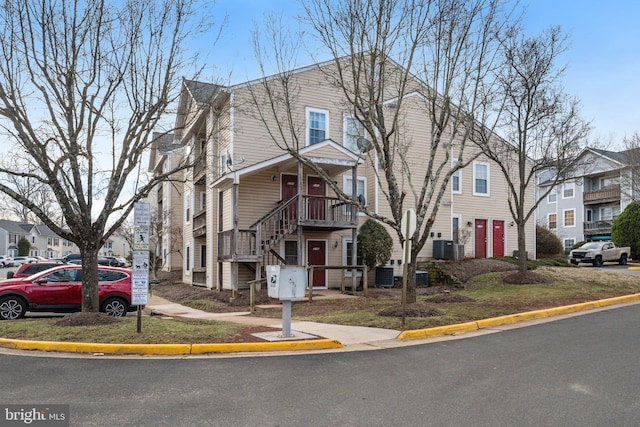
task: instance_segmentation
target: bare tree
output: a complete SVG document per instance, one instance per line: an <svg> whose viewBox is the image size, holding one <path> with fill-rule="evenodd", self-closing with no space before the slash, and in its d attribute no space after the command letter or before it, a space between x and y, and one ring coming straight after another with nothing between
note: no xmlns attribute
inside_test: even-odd
<svg viewBox="0 0 640 427"><path fill-rule="evenodd" d="M635 132L632 136L624 138L623 143L625 149L622 153L625 159L625 168L620 173L620 187L621 195L625 197L629 202L640 200L640 176L640 132Z"/></svg>
<svg viewBox="0 0 640 427"><path fill-rule="evenodd" d="M579 117L579 102L566 94L561 86L561 81L565 68L557 64L561 54L566 50L567 38L558 27L552 27L536 36L526 37L515 27L505 42L505 72L499 76L498 81L504 96L496 113L498 120L497 130L505 139L507 143L487 132L485 128L478 128L482 151L498 165L508 185L508 201L511 215L517 225L519 260L519 272L524 273L527 269L526 259L525 226L534 214L540 203L556 185L572 177L577 165L577 156L584 146L590 125ZM537 185L536 179L539 173L551 171L547 189L532 202L528 197L528 190Z"/></svg>
<svg viewBox="0 0 640 427"><path fill-rule="evenodd" d="M19 150L25 152L38 169L20 170L10 167L0 167L0 174L16 176L38 182L53 192L67 228L52 220L37 202L28 198L6 180L0 182L0 191L29 209L59 236L75 243L80 248L83 270L82 311L99 310L97 257L99 249L130 213L135 202L145 198L154 184L173 174L175 169L146 181L141 176L142 157L153 142L152 132L168 127L160 119L177 97L182 80L178 73L199 75L193 51L188 49L191 35L214 28L207 14L208 7L200 7L195 0L128 0L113 3L102 0L34 0L4 3L0 7L0 125ZM137 191L129 192L124 190L134 185ZM185 161L179 168L190 167ZM217 35L213 33L211 43L215 42Z"/></svg>
<svg viewBox="0 0 640 427"><path fill-rule="evenodd" d="M380 215L360 203L358 207L368 215L390 226L404 245L401 227L402 216L410 203L417 213L417 227L411 241L407 302L415 301L415 276L417 256L425 245L452 175L472 161L475 155L466 150L467 142L476 135L468 130L477 122L484 122L495 89L487 77L494 73L502 34L512 15L507 3L501 0L350 0L338 2L326 0L305 0L303 22L310 27L314 45L320 44L332 59L319 68L327 82L339 92L343 108L355 117L371 142L372 148L366 155L366 160L376 172L378 182L390 209L390 215ZM274 142L320 175L339 197L346 201L352 201L322 169L298 152L304 145L303 125L295 113L302 107L296 103L300 89L290 69L297 56L296 46L300 41L287 41L284 30L272 19L267 28L267 37L255 36L256 55L265 75L261 87L253 90L254 106ZM407 112L418 108L431 128L427 135L411 136L403 126ZM424 146L425 159L408 158L408 148L411 144ZM268 66L278 69L274 76L266 77ZM452 158L458 162L452 167Z"/></svg>
<svg viewBox="0 0 640 427"><path fill-rule="evenodd" d="M19 170L27 173L27 177L16 174L9 174L5 175L0 178L8 186L15 189L15 191L33 202L40 207L47 217L57 224L62 225L62 219L60 214L60 210L52 193L48 186L28 175L35 174L38 168L26 159L22 158L16 154L12 154L0 161L0 168ZM36 215L26 206L18 202L4 194L0 194L0 212L21 222L28 223L39 223L40 221Z"/></svg>

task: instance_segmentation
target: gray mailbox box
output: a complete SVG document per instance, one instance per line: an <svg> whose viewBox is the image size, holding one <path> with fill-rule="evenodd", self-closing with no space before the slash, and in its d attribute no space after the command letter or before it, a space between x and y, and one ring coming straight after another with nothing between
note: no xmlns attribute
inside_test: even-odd
<svg viewBox="0 0 640 427"><path fill-rule="evenodd" d="M305 297L307 281L306 267L294 266L267 265L268 297L277 298L281 300L291 300Z"/></svg>

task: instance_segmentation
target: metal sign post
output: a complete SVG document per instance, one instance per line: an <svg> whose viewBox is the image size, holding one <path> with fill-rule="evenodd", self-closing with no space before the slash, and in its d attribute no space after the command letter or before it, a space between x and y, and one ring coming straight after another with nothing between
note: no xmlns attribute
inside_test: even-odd
<svg viewBox="0 0 640 427"><path fill-rule="evenodd" d="M148 304L149 268L149 246L150 212L150 207L149 203L139 202L134 204L134 234L133 257L131 289L131 304L137 306L137 332L141 333L142 306Z"/></svg>
<svg viewBox="0 0 640 427"><path fill-rule="evenodd" d="M404 257L403 278L402 301L402 328L404 329L405 325L407 294L408 267L410 256L410 248L412 240L412 236L416 229L417 220L415 211L412 209L408 209L403 216L401 223L401 231L405 239L404 244Z"/></svg>

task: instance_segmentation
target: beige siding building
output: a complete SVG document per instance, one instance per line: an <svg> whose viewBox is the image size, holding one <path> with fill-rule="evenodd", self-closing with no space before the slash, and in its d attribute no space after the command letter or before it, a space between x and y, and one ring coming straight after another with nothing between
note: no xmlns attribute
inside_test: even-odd
<svg viewBox="0 0 640 427"><path fill-rule="evenodd" d="M260 118L255 106L260 93L258 81L227 87L191 81L184 81L176 123L175 143L185 148L181 153L194 162L194 166L185 172L184 181L171 196L171 224L182 223L182 256L180 260L185 282L216 289L235 289L247 287L249 282L263 276L263 266L271 264L342 266L352 264L348 258L359 226L367 218L349 203L337 196L333 188L340 189L381 216L392 217L384 194L386 182L377 178L377 160L367 161L357 145L358 137L365 136L349 113L335 87L327 83L319 65L291 72L297 90L291 128L283 132L267 119ZM425 260L433 257L433 248L439 248L442 241L461 245L459 255L479 258L509 255L517 248L516 228L512 224L506 198L507 186L498 168L479 156L473 163L453 176L439 205L430 236L419 258ZM422 110L416 107L420 100L420 85L403 104L403 149L409 153L407 165L413 175L426 174L431 150L427 137L431 130ZM344 274L350 277L351 271L316 269L312 280L316 288L339 287ZM405 206L415 206L414 194L400 162L392 164L406 193ZM395 275L402 274L402 249L395 231L389 230L395 241L391 263ZM527 229L527 248L531 258L534 253L535 223ZM316 169L299 163L287 150L294 150L312 162ZM169 156L158 151L153 169L157 175L163 157ZM163 193L162 210L169 196ZM439 152L441 162L446 151ZM394 108L390 99L388 108Z"/></svg>

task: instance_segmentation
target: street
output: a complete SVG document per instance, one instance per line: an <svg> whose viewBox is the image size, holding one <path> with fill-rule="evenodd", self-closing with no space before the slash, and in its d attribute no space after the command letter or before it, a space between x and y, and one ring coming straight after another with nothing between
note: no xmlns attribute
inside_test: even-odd
<svg viewBox="0 0 640 427"><path fill-rule="evenodd" d="M476 337L377 351L265 357L122 359L103 356L69 358L47 355L0 355L1 379L0 401L4 403L70 404L71 426L125 425L147 426L244 426L254 425L277 426L371 426L528 426L551 425L575 426L636 425L640 424L640 376L637 366L640 337L640 305L624 307Z"/></svg>

